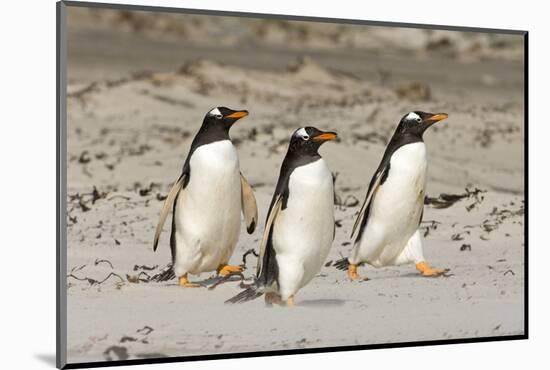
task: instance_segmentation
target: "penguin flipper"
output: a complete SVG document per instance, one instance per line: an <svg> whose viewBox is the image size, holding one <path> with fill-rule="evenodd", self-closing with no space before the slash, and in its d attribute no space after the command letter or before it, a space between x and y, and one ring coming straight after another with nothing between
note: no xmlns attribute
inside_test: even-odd
<svg viewBox="0 0 550 370"><path fill-rule="evenodd" d="M258 212L256 199L252 188L244 176L242 174L240 175L241 181L241 190L242 210L246 224L247 230L249 234L253 233L257 224L258 216Z"/></svg>
<svg viewBox="0 0 550 370"><path fill-rule="evenodd" d="M159 221L156 228L153 245L153 250L156 251L161 233L168 214L170 211L177 196L179 192L182 188L184 183L187 176L184 172L173 185L165 200L163 207L160 214Z"/></svg>
<svg viewBox="0 0 550 370"><path fill-rule="evenodd" d="M373 196L373 195L380 185L386 173L388 168L384 167L376 173L371 182L369 186L369 189L366 196L359 213L354 224L350 237L352 238L358 226L361 225L366 214Z"/></svg>
<svg viewBox="0 0 550 370"><path fill-rule="evenodd" d="M269 237L270 239L272 225L282 207L282 196L278 195L275 199L273 206L270 211L270 212L266 221L264 232L260 247L260 251L258 259L257 271L257 276L260 276L261 271L265 252L266 252L266 248L269 243Z"/></svg>

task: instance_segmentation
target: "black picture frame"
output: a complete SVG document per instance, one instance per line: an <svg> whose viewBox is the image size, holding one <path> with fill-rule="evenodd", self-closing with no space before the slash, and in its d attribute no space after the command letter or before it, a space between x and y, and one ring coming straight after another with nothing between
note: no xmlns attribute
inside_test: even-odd
<svg viewBox="0 0 550 370"><path fill-rule="evenodd" d="M528 241L529 219L529 187L528 180L529 166L528 155L529 109L528 84L529 32L525 30L518 30L449 26L445 25L388 22L350 19L327 18L302 16L209 10L91 2L69 1L61 1L56 4L57 34L56 93L57 148L56 159L57 176L56 193L57 206L56 221L57 232L56 267L56 323L57 327L56 344L56 364L59 369L89 368L149 364L212 360L302 354L309 354L329 352L356 351L374 349L425 346L521 340L529 339L529 246ZM67 307L66 293L67 289L67 240L66 236L67 222L67 186L67 132L67 70L66 10L71 7L79 7L186 14L228 16L250 18L263 18L285 20L321 22L362 25L458 31L509 34L522 36L524 40L524 140L524 186L525 210L523 231L525 244L524 253L525 272L524 301L524 334L489 337L480 337L378 344L296 349L201 355L91 362L66 363Z"/></svg>

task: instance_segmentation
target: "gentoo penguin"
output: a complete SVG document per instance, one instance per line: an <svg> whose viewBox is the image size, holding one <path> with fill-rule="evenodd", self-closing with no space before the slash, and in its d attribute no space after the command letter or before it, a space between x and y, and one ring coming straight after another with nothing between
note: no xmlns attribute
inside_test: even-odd
<svg viewBox="0 0 550 370"><path fill-rule="evenodd" d="M240 267L227 265L239 237L241 221L240 215L242 210L249 235L253 232L257 223L257 209L255 197L251 187L240 171L237 151L229 136L229 130L236 121L248 115L246 110L237 111L224 107L213 108L206 114L201 127L194 139L183 167L182 173L171 189L164 203L154 237L153 250L157 249L160 234L169 211L173 211L170 241L172 256L172 268L181 286L188 287L199 286L189 282L188 275L217 270L221 276L240 271Z"/></svg>
<svg viewBox="0 0 550 370"><path fill-rule="evenodd" d="M424 132L435 123L449 117L444 113L433 114L419 111L414 111L403 116L385 151L381 162L370 182L366 197L352 231L352 237L357 229L357 236L349 258L338 261L334 266L343 270L347 269L348 277L352 280L361 279L356 270L359 264L366 263L376 267L404 264L414 262L418 271L425 276L437 276L449 270L431 268L424 258L419 227L422 219L427 173L426 147L423 138Z"/></svg>
<svg viewBox="0 0 550 370"><path fill-rule="evenodd" d="M263 238L261 243L255 282L252 286L225 302L230 303L246 302L265 293L266 303L270 305L274 303L281 304L294 305L294 297L297 292L314 278L321 268L328 254L334 238L334 195L332 174L324 160L317 151L324 142L336 139L337 134L333 132L324 132L312 127L305 127L297 130L292 135L286 156L283 161L275 191L268 211Z"/></svg>

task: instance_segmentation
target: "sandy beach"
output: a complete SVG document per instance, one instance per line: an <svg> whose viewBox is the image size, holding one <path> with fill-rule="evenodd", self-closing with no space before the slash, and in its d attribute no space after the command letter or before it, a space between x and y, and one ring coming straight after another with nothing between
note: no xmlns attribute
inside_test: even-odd
<svg viewBox="0 0 550 370"><path fill-rule="evenodd" d="M94 17L80 10L69 20L68 87L68 230L68 361L76 362L404 342L524 334L524 144L523 61L517 50L518 36L495 40L461 33L437 34L401 29L381 29L363 34L345 28L335 37L330 28L310 28L302 39L276 25L236 19L210 32L235 31L223 39L205 33L207 21L193 33L159 22L138 28L131 18L127 23ZM181 289L175 280L161 283L148 281L170 262L168 222L157 252L152 252L152 239L164 197L180 173L191 142L206 112L217 105L250 110L250 116L234 125L230 134L239 152L241 169L256 192L260 220L264 221L290 135L298 127L309 125L338 132L339 139L322 147L321 152L335 176L337 233L325 268L296 297L297 307L267 309L261 299L241 305L223 305L224 301L241 291L237 280L213 288ZM331 263L347 255L352 246L349 235L371 177L400 118L411 110L448 113L450 119L430 129L425 136L429 159L427 197L439 199L441 194L464 194L463 198L443 209L433 202L425 206L423 228L425 255L432 265L451 268L447 277L422 278L412 265L377 269L366 266L359 271L371 280L351 283ZM241 264L246 251L258 248L264 223L250 236L243 226L232 264ZM256 267L256 257L247 255L244 276L251 277ZM210 286L214 274L204 274L190 278ZM259 32L236 31L240 22L250 22ZM112 24L135 25L125 30ZM331 43L345 46L331 49Z"/></svg>

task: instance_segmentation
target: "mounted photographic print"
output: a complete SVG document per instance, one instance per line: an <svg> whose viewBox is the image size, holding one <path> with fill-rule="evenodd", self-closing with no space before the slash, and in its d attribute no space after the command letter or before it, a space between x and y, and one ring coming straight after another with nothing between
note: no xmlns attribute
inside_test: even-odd
<svg viewBox="0 0 550 370"><path fill-rule="evenodd" d="M63 368L168 362L527 338L527 99L526 92L527 32L410 24L91 3L58 2L58 307L57 366Z"/></svg>

